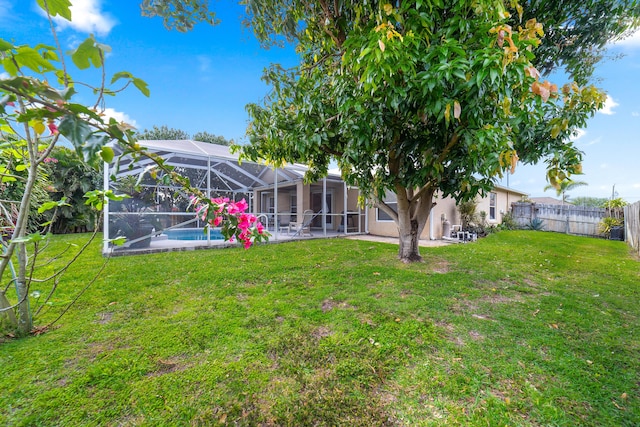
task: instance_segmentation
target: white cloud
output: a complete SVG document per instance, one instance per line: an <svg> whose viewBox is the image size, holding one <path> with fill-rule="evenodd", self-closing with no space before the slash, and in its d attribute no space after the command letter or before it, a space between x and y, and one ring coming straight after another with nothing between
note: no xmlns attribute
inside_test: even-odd
<svg viewBox="0 0 640 427"><path fill-rule="evenodd" d="M603 169L607 169L609 168L609 164L605 163L604 163L600 165L600 168Z"/></svg>
<svg viewBox="0 0 640 427"><path fill-rule="evenodd" d="M137 128L137 122L125 113L117 111L111 108L107 108L101 113L107 118L113 118L120 122L124 122L132 126Z"/></svg>
<svg viewBox="0 0 640 427"><path fill-rule="evenodd" d="M636 48L640 47L640 30L638 30L627 37L621 40L615 42L614 45L623 46L625 47Z"/></svg>
<svg viewBox="0 0 640 427"><path fill-rule="evenodd" d="M616 113L612 110L619 105L618 103L614 101L612 97L608 94L605 102L603 108L599 110L599 114L600 113L607 115L612 115Z"/></svg>
<svg viewBox="0 0 640 427"><path fill-rule="evenodd" d="M57 24L63 28L70 27L77 31L85 33L95 33L103 36L109 33L117 22L110 16L101 11L101 0L74 0L71 8L72 20L71 22L59 17L54 18Z"/></svg>
<svg viewBox="0 0 640 427"><path fill-rule="evenodd" d="M9 79L10 77L11 76L7 73L5 72L1 72L3 73L0 73L0 79Z"/></svg>
<svg viewBox="0 0 640 427"><path fill-rule="evenodd" d="M640 117L640 113L638 112L633 112L631 113L632 117Z"/></svg>

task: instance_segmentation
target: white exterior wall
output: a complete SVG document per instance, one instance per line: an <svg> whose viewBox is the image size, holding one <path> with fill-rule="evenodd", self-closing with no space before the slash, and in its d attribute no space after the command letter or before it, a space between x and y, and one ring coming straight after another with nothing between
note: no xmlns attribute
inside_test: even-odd
<svg viewBox="0 0 640 427"><path fill-rule="evenodd" d="M450 198L438 198L431 214L433 218L429 218L420 239L441 239L444 219L447 219L451 225L457 225L461 223L460 216L454 199ZM502 221L503 215L510 210L511 203L519 201L525 193L520 192L500 187L496 187L493 191L496 195L496 218L492 220L489 219L490 205L490 195L488 194L482 198L478 197L477 214L483 211L487 212L487 222L491 225L499 225ZM391 237L398 237L398 231L395 222L391 221L377 221L377 208L367 208L369 223L368 230L370 234Z"/></svg>

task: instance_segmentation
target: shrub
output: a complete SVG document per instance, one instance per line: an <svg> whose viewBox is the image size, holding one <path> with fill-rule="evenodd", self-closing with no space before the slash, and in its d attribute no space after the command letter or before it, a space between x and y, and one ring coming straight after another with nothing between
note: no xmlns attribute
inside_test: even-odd
<svg viewBox="0 0 640 427"><path fill-rule="evenodd" d="M530 221L530 222L526 227L526 229L538 231L540 231L544 230L544 221L539 218L535 218Z"/></svg>

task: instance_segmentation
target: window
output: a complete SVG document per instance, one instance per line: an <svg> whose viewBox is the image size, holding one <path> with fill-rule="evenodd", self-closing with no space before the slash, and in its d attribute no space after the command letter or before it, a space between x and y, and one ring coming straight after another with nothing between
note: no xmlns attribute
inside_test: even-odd
<svg viewBox="0 0 640 427"><path fill-rule="evenodd" d="M384 200L387 205L395 211L397 212L397 198L395 193L386 195ZM376 211L376 222L389 222L393 220L388 214L381 209L377 208Z"/></svg>
<svg viewBox="0 0 640 427"><path fill-rule="evenodd" d="M496 220L497 204L497 193L493 192L490 193L489 204L489 219L492 220Z"/></svg>

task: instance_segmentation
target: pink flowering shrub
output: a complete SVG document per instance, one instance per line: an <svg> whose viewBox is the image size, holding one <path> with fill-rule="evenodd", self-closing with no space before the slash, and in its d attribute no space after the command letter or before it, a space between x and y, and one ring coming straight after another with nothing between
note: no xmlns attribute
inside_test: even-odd
<svg viewBox="0 0 640 427"><path fill-rule="evenodd" d="M242 243L245 249L248 249L254 242L267 241L270 235L264 228L255 215L245 212L248 208L247 202L243 199L237 202L231 201L227 198L222 198L200 199L192 196L191 203L196 211L196 215L202 220L206 222L205 231L211 226L216 227L221 227L221 233L224 237L226 241L234 242L236 239Z"/></svg>

